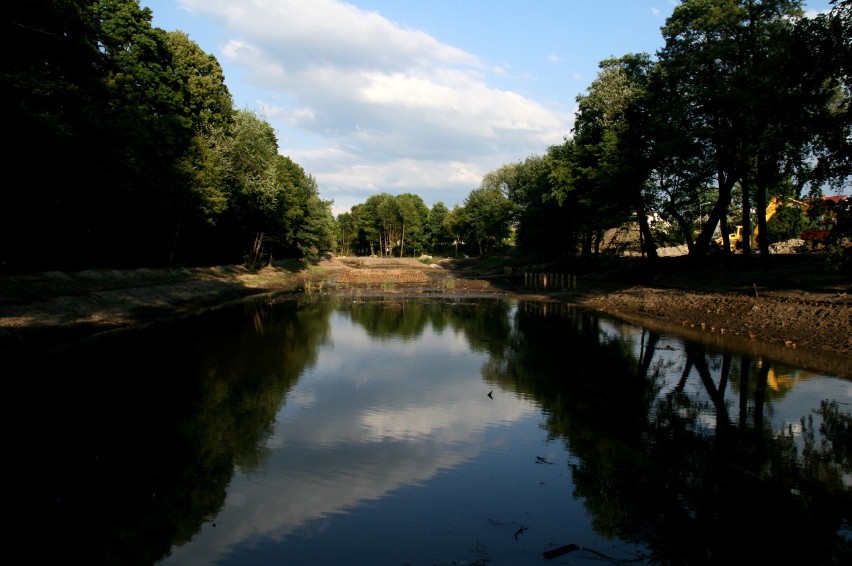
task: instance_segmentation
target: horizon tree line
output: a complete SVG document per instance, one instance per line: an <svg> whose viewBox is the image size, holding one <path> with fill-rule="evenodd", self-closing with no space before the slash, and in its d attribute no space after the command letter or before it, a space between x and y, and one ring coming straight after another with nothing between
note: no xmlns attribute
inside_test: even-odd
<svg viewBox="0 0 852 566"><path fill-rule="evenodd" d="M800 235L824 211L817 203L806 213L801 207L782 207L769 225L766 218L766 206L775 197L816 202L825 189L838 191L848 186L852 167L852 71L852 5L849 0L833 0L831 11L811 19L804 17L802 2L794 0L684 0L661 29L666 44L653 58L644 52L601 61L599 74L585 93L577 97L578 110L574 127L562 144L489 172L463 203L448 214L468 252L483 254L507 241L509 233L520 254L591 257L599 252L605 232L632 222L637 226L644 255L654 260L658 244L684 243L692 257L703 258L715 245L715 233L721 232L724 252L729 253L728 234L733 223L741 225L746 235L757 229L760 258L768 262L770 238L784 239ZM842 263L852 263L852 209L849 199L834 209L839 219L826 244L838 247ZM744 261L749 261L752 252L749 238L742 239Z"/></svg>
<svg viewBox="0 0 852 566"><path fill-rule="evenodd" d="M3 18L6 61L0 80L9 143L4 155L9 180L0 217L0 271L238 263L256 267L287 258L311 260L329 252L403 256L450 252L486 256L512 246L521 254L592 257L599 253L605 232L631 222L638 226L644 255L654 260L658 244L686 243L690 256L702 258L712 249L717 225L726 240L730 225L739 224L747 235L757 228L760 257L768 260L768 233L800 230L809 220L786 211L767 226L766 206L777 194L802 200L848 186L852 169L852 72L852 5L849 0L832 0L829 13L805 19L801 0L683 0L661 28L665 44L654 56L639 52L601 61L598 76L578 101L575 124L562 143L487 173L462 203L450 209L441 201L430 208L414 193L378 193L334 218L313 177L279 151L273 128L256 112L235 109L218 62L180 31L167 32L151 25L152 12L134 0L43 0L12 5ZM748 238L742 239L745 261L752 255ZM849 256L839 229L834 242Z"/></svg>

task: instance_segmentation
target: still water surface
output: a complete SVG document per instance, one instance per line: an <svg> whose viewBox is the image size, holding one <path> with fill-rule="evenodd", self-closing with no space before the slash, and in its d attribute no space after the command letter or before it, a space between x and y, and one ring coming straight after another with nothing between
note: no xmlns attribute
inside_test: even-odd
<svg viewBox="0 0 852 566"><path fill-rule="evenodd" d="M26 375L42 408L28 443L37 449L32 461L43 497L44 537L66 561L93 564L229 565L402 564L833 564L852 559L852 388L849 380L724 351L568 307L504 299L361 299L314 295L271 304L253 304L100 340L29 360Z"/></svg>

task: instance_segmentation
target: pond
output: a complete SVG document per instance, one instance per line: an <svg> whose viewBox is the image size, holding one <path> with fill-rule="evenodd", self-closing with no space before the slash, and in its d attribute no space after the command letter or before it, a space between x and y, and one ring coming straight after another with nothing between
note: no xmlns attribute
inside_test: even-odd
<svg viewBox="0 0 852 566"><path fill-rule="evenodd" d="M852 564L852 388L849 380L699 343L563 305L513 299L405 298L311 295L243 305L10 361L12 382L23 389L15 399L28 405L14 434L23 447L16 468L37 515L33 530L45 545L32 556L54 554L67 563L193 565L363 564L367 565L556 564Z"/></svg>

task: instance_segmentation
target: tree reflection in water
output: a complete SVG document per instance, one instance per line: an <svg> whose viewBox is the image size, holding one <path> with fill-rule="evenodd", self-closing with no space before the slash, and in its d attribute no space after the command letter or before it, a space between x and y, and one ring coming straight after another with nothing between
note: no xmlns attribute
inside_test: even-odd
<svg viewBox="0 0 852 566"><path fill-rule="evenodd" d="M637 345L624 324L625 333L601 330L601 318L572 309L565 313L575 321L571 334L540 324L537 316L524 316L522 308L518 333L524 338L504 379L533 393L547 412L549 434L563 439L574 460L575 495L585 500L599 532L649 545L657 561L669 564L837 564L852 557L850 533L852 422L847 406L844 413L836 400L823 400L819 409L799 423L789 423L782 429L773 429L765 415L790 389L772 390L767 384L773 362L740 355L707 351L700 343L684 343L682 358L670 357L671 340L660 348L661 334L642 329Z"/></svg>
<svg viewBox="0 0 852 566"><path fill-rule="evenodd" d="M297 406L291 398L308 370L334 349L335 316L359 328L365 337L363 355L388 360L406 374L393 349L403 340L415 342L430 332L452 332L466 348L482 356L483 401L513 396L540 409L548 438L565 446L573 483L573 498L584 505L594 530L604 537L636 544L650 553L636 560L662 564L852 564L850 525L852 430L848 399L826 399L804 416L789 420L781 411L793 391L811 379L800 370L741 353L725 352L558 304L493 300L358 299L315 296L273 304L259 303L76 346L57 353L26 351L3 360L24 399L36 400L37 418L20 437L28 452L25 477L31 484L39 534L52 543L44 553L103 564L151 564L191 541L220 514L236 476L254 471L262 475L270 458L268 442L284 409ZM570 552L570 560L609 558L568 539L536 550L530 562ZM440 367L442 352L434 352L430 370Z"/></svg>

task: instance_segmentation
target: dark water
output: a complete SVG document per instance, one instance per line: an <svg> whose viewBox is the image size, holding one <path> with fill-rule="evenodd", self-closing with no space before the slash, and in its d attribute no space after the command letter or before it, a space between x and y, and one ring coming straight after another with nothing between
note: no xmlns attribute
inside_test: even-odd
<svg viewBox="0 0 852 566"><path fill-rule="evenodd" d="M311 296L272 304L254 304L78 345L52 355L31 353L9 373L22 392L12 397L28 407L13 435L20 443L21 487L37 517L28 530L43 541L34 556L84 564L243 565L319 564L414 565L508 564L852 564L852 388L849 380L732 353L566 307L505 300L358 299Z"/></svg>

